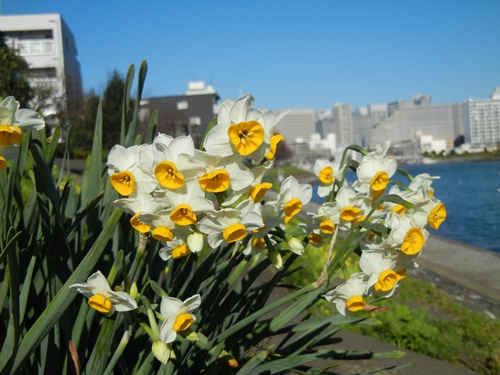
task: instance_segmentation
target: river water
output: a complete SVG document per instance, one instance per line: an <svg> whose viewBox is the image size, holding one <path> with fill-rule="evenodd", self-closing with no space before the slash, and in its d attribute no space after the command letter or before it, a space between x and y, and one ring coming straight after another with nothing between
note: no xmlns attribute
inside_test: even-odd
<svg viewBox="0 0 500 375"><path fill-rule="evenodd" d="M440 179L433 182L433 186L435 190L435 196L445 204L447 211L447 218L437 231L429 229L433 234L478 247L500 253L500 161L468 161L464 162L457 162L401 166L413 176L420 173L427 173L433 176L440 176ZM407 179L398 174L392 178L408 183ZM321 202L320 198L315 193L313 200Z"/></svg>

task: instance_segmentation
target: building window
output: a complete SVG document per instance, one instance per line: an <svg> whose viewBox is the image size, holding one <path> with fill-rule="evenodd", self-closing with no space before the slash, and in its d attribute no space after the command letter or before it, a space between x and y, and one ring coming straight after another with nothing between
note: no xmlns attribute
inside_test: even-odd
<svg viewBox="0 0 500 375"><path fill-rule="evenodd" d="M181 102L177 102L177 109L180 110L187 110L188 108L188 101L179 101Z"/></svg>
<svg viewBox="0 0 500 375"><path fill-rule="evenodd" d="M201 125L201 118L199 117L190 117L189 120L189 125L192 126L197 126Z"/></svg>
<svg viewBox="0 0 500 375"><path fill-rule="evenodd" d="M29 77L32 79L41 79L39 80L48 79L52 79L57 78L57 75L56 70L53 66L48 68L33 68L29 70Z"/></svg>

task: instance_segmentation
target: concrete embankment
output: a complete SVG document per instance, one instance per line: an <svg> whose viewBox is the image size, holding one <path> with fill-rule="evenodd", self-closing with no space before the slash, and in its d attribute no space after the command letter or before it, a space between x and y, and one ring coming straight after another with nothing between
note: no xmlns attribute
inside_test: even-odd
<svg viewBox="0 0 500 375"><path fill-rule="evenodd" d="M420 258L417 260L420 265L440 274L481 294L500 302L500 254L437 236L431 235L428 240Z"/></svg>

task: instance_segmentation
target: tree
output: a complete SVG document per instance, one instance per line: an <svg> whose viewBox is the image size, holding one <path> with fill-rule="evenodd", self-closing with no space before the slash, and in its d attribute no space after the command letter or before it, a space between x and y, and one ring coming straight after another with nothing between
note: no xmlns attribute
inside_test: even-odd
<svg viewBox="0 0 500 375"><path fill-rule="evenodd" d="M121 74L115 70L112 74L107 83L102 97L103 123L103 149L108 151L116 144L120 142L122 107L125 81ZM81 105L80 118L70 122L72 125L71 148L75 158L86 157L91 148L98 106L101 98L92 90L86 94L83 102Z"/></svg>
<svg viewBox="0 0 500 375"><path fill-rule="evenodd" d="M122 114L123 92L124 94L125 81L121 74L114 70L111 77L108 81L103 96L103 148L109 150L116 144L120 142L121 122Z"/></svg>
<svg viewBox="0 0 500 375"><path fill-rule="evenodd" d="M71 134L71 145L72 157L81 158L88 156L92 146L97 111L100 99L100 98L94 91L90 91L80 103L80 107L76 109L76 102L71 101L68 116L72 116L67 121L72 125ZM73 115L78 114L78 117Z"/></svg>
<svg viewBox="0 0 500 375"><path fill-rule="evenodd" d="M32 99L32 90L27 79L29 68L26 61L7 46L4 40L3 34L0 31L0 96L4 98L8 96L14 96L20 103L22 107L26 107L28 102Z"/></svg>

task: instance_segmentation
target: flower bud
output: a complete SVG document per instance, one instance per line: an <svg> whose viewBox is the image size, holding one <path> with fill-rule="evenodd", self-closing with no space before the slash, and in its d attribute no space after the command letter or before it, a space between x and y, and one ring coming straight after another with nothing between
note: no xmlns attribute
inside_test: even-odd
<svg viewBox="0 0 500 375"><path fill-rule="evenodd" d="M131 293L129 293L134 300L137 298L138 292L138 288L136 282L135 282L131 285L130 292Z"/></svg>
<svg viewBox="0 0 500 375"><path fill-rule="evenodd" d="M166 364L169 360L171 351L169 345L168 345L164 343L160 340L156 340L155 342L154 340L152 347L152 351L154 355L162 364Z"/></svg>
<svg viewBox="0 0 500 375"><path fill-rule="evenodd" d="M203 247L204 243L204 235L201 233L196 231L188 235L187 239L187 243L189 248L191 252L195 253L201 251Z"/></svg>
<svg viewBox="0 0 500 375"><path fill-rule="evenodd" d="M290 250L296 254L298 255L302 255L304 251L304 247L302 243L302 241L295 237L291 237L288 241L288 245L290 246Z"/></svg>

